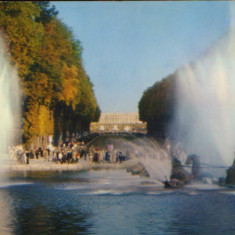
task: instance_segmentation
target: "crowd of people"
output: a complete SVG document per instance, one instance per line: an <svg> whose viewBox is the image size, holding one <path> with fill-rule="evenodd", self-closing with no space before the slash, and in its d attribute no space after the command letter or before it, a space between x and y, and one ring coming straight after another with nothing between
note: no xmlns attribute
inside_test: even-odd
<svg viewBox="0 0 235 235"><path fill-rule="evenodd" d="M122 162L128 159L128 156L123 155L121 151L116 150L112 144L107 145L107 149L101 149L100 147L91 145L90 147L82 141L80 142L73 142L61 143L56 147L49 143L46 147L32 148L30 151L24 150L23 146L13 147L10 151L10 155L14 158L16 158L19 164L29 164L31 159L44 159L45 162L53 162L62 164L67 163L69 164L78 163L80 159L85 159L83 160L88 161L91 163L96 163L107 162L111 163L118 162Z"/></svg>

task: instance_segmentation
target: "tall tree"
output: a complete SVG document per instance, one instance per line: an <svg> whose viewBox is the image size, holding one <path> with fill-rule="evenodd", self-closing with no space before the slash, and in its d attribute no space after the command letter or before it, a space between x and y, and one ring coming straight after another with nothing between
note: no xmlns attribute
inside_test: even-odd
<svg viewBox="0 0 235 235"><path fill-rule="evenodd" d="M29 144L37 137L57 134L61 132L73 132L81 130L88 130L90 122L97 119L100 113L99 107L95 98L92 84L87 76L82 63L82 47L80 41L74 39L72 31L61 21L57 17L58 11L48 2L0 2L0 30L6 35L8 43L9 51L13 60L17 65L24 93L23 127L24 137L24 141Z"/></svg>
<svg viewBox="0 0 235 235"><path fill-rule="evenodd" d="M172 74L161 81L156 83L151 87L146 90L143 94L139 103L139 110L140 120L147 122L148 134L163 138L166 137L168 126L172 118L174 113L175 101L175 74Z"/></svg>
<svg viewBox="0 0 235 235"><path fill-rule="evenodd" d="M35 20L40 14L40 8L30 2L10 2L0 2L0 30L6 34L8 43L12 57L12 58L17 65L19 74L22 80L24 81L24 77L29 73L30 68L33 64L35 59L38 55L42 42L44 31L43 25Z"/></svg>

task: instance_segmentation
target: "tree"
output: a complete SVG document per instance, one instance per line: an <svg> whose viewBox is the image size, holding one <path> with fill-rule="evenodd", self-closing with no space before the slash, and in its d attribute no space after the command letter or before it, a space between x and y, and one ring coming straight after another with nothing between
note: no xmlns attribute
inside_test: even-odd
<svg viewBox="0 0 235 235"><path fill-rule="evenodd" d="M9 52L18 69L24 94L23 115L23 136L24 142L29 145L36 137L57 134L63 132L67 132L72 133L80 130L88 130L90 122L98 119L100 112L93 90L93 86L84 69L82 62L82 47L80 41L74 39L72 31L61 21L56 17L58 13L54 6L51 7L49 2L0 2L0 29L6 36L8 43Z"/></svg>
<svg viewBox="0 0 235 235"><path fill-rule="evenodd" d="M48 23L58 15L58 11L56 11L55 6L50 7L50 2L48 1L37 1L33 2L33 3L40 8L40 14L36 19L37 22L42 22L44 25Z"/></svg>
<svg viewBox="0 0 235 235"><path fill-rule="evenodd" d="M155 136L160 137L165 137L167 133L168 126L173 116L175 104L175 74L172 74L161 81L156 83L151 87L146 90L143 94L138 106L139 106L139 110L140 120L147 122L148 133Z"/></svg>
<svg viewBox="0 0 235 235"><path fill-rule="evenodd" d="M7 35L8 44L13 61L17 64L20 77L22 82L24 82L24 78L29 72L30 68L33 64L35 59L38 55L42 42L44 32L43 30L43 26L40 22L36 22L36 17L38 17L40 13L40 9L35 5L30 2L0 2L0 30Z"/></svg>

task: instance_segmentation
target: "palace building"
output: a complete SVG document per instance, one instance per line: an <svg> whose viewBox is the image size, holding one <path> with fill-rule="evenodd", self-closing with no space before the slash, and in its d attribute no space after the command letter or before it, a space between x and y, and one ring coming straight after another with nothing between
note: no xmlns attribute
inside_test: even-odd
<svg viewBox="0 0 235 235"><path fill-rule="evenodd" d="M100 133L111 133L109 132L116 133L141 133L145 134L147 132L146 129L146 123L143 122L139 120L139 114L137 113L101 113L100 118L98 122L92 122L90 126L90 132L93 133L95 132Z"/></svg>

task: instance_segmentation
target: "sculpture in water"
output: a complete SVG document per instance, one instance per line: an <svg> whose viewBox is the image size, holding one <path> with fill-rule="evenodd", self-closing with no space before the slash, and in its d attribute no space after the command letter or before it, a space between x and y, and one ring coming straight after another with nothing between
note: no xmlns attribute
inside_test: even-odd
<svg viewBox="0 0 235 235"><path fill-rule="evenodd" d="M192 155L188 155L186 161L185 165L186 164L187 165L192 164L192 176L194 180L196 180L200 179L201 174L200 170L201 171L199 156L195 154L190 154Z"/></svg>
<svg viewBox="0 0 235 235"><path fill-rule="evenodd" d="M16 69L11 65L9 58L6 52L5 44L3 39L0 34L0 157L4 156L8 151L8 147L14 142L19 131L20 105L20 93L19 82Z"/></svg>

